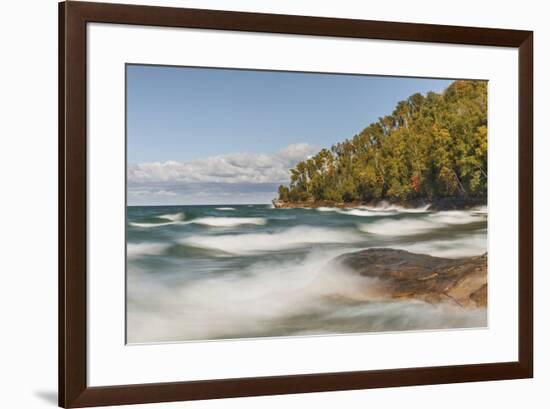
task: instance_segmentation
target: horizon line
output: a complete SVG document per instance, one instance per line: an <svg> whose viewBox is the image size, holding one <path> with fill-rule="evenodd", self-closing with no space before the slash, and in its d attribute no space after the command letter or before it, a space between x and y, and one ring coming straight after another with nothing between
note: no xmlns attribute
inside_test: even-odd
<svg viewBox="0 0 550 409"><path fill-rule="evenodd" d="M241 203L237 204L231 203L215 204L142 204L144 205L138 204L126 204L126 207L152 207L159 206L166 207L189 206L238 206L261 205L270 205L273 203L271 202L267 203Z"/></svg>

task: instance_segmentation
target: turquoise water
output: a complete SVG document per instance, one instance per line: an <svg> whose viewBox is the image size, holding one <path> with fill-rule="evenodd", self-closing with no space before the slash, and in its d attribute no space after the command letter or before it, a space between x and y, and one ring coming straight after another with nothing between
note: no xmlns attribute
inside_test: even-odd
<svg viewBox="0 0 550 409"><path fill-rule="evenodd" d="M307 209L275 209L268 205L212 205L208 206L173 206L127 207L127 339L129 343L140 343L242 338L478 327L486 325L486 309L464 309L448 305L432 305L417 301L386 300L369 291L368 282L330 261L340 254L371 247L387 247L451 258L479 255L487 251L487 217L485 208L460 211L429 212L426 208L408 209L392 206L343 210L331 208Z"/></svg>

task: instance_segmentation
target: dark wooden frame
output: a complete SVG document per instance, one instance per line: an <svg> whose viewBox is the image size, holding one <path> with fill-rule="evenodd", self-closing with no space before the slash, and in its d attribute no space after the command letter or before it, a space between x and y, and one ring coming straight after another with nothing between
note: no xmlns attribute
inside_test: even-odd
<svg viewBox="0 0 550 409"><path fill-rule="evenodd" d="M80 407L297 393L478 381L529 378L533 376L533 130L533 32L527 31L372 21L159 7L80 2L59 3L59 405L63 407ZM298 375L98 387L87 387L86 243L87 239L86 214L87 185L86 144L86 24L90 22L211 29L308 35L514 47L519 49L519 266L519 342L518 361L513 362Z"/></svg>

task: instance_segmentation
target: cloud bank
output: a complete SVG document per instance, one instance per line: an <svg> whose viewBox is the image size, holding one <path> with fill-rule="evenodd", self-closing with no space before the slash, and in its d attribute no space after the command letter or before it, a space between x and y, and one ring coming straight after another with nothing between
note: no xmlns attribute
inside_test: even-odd
<svg viewBox="0 0 550 409"><path fill-rule="evenodd" d="M128 165L128 204L177 204L264 203L268 202L275 197L277 185L289 182L289 170L297 163L318 151L318 147L305 143L291 144L284 149L273 154L262 154L250 153L219 155L188 161L147 162Z"/></svg>

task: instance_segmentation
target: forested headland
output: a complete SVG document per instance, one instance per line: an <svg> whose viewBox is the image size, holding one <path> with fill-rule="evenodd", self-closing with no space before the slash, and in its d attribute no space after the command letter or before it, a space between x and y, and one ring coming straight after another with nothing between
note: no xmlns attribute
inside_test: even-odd
<svg viewBox="0 0 550 409"><path fill-rule="evenodd" d="M487 82L460 80L454 82L441 93L430 92L425 95L417 93L398 103L391 115L384 116L350 139L336 144L297 164L290 172L290 182L288 186L281 185L278 190L278 200L274 201L276 206L281 207L298 203L323 204L370 203L384 200L404 203L424 200L428 202L445 199L485 201L487 192Z"/></svg>

